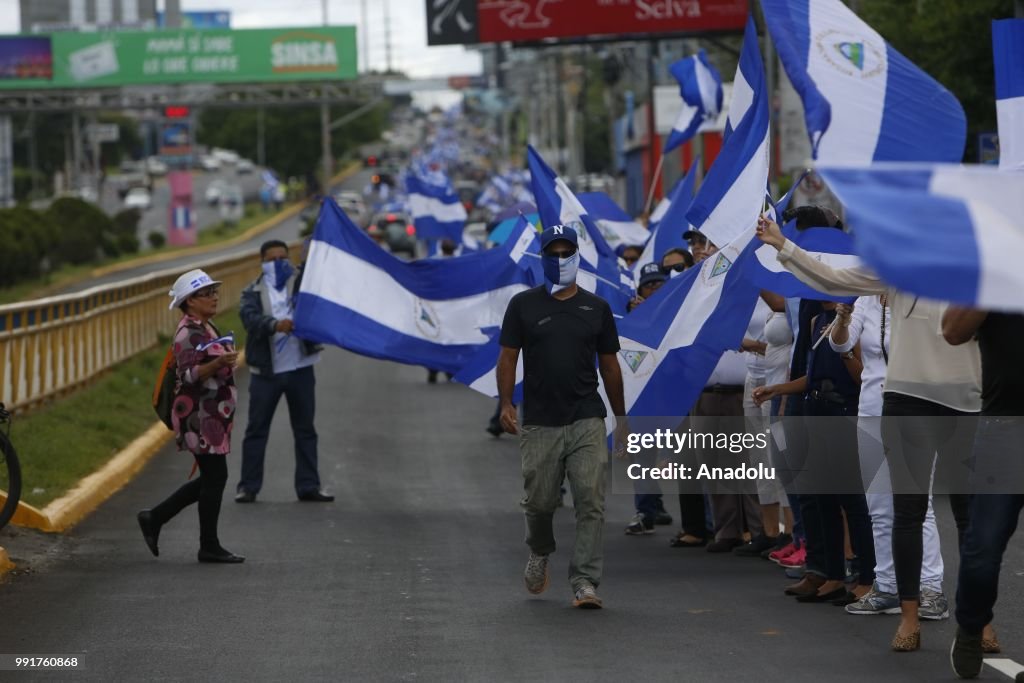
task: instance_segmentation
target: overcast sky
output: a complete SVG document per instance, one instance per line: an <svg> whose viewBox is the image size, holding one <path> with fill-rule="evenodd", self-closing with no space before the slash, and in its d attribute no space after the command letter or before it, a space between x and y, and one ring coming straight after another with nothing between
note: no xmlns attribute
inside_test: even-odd
<svg viewBox="0 0 1024 683"><path fill-rule="evenodd" d="M328 21L332 24L349 24L357 26L359 43L368 39L361 23L361 3L368 7L369 62L374 69L383 69L386 61L384 8L387 1L390 11L392 60L395 67L415 77L478 74L481 69L480 56L461 47L426 47L426 0L328 0ZM232 27L239 28L318 25L322 23L322 0L181 0L182 10L229 10L232 14ZM0 0L0 34L17 33L20 29L19 0ZM163 7L163 0L157 0L159 9ZM37 0L44 3L53 0ZM363 53L360 46L360 62Z"/></svg>

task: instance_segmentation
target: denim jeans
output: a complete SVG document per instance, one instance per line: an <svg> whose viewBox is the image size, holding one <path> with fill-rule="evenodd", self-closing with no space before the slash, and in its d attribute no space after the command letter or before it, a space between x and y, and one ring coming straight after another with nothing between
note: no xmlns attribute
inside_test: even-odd
<svg viewBox="0 0 1024 683"><path fill-rule="evenodd" d="M968 527L962 544L956 603L956 620L967 633L978 634L993 618L993 608L996 602L1000 570L1005 550L1017 527L1020 514L1024 506L1024 492L1010 493L976 493L971 497ZM990 454L997 461L1008 453L1020 453L1024 432L1019 418L998 418L990 417L981 419L975 441L974 454L980 461ZM984 463L977 469L984 471ZM983 481L978 488L984 488Z"/></svg>
<svg viewBox="0 0 1024 683"><path fill-rule="evenodd" d="M564 426L554 427L525 425L520 428L520 446L524 484L524 495L521 501L526 520L526 543L535 554L549 555L556 549L552 520L561 498L560 487L566 477L572 492L576 521L576 535L573 553L569 566L569 579L574 591L587 582L596 587L601 583L603 567L603 540L606 470L608 455L604 420L597 418L585 418Z"/></svg>
<svg viewBox="0 0 1024 683"><path fill-rule="evenodd" d="M255 494L262 490L265 452L272 420L280 399L284 395L288 408L293 435L296 464L294 483L296 494L300 496L320 489L317 448L318 438L314 425L315 407L315 378L313 366L285 373L264 375L252 373L249 388L250 399L247 425L242 448L242 467L238 490L244 490Z"/></svg>

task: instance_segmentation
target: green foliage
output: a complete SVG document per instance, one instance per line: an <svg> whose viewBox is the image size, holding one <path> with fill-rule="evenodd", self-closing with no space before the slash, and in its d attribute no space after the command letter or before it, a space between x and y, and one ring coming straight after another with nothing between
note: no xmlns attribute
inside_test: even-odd
<svg viewBox="0 0 1024 683"><path fill-rule="evenodd" d="M900 2L889 0L860 0L860 16L875 29L901 53L936 79L957 96L967 115L968 129L966 161L977 161L977 135L982 132L991 132L997 129L996 120L991 25L991 20L1014 17L1014 0L923 0Z"/></svg>
<svg viewBox="0 0 1024 683"><path fill-rule="evenodd" d="M308 174L319 172L321 152L320 123L320 111L318 106L311 107L265 108L265 139L266 165L282 175L303 178ZM235 150L244 157L257 160L257 122L259 114L257 109L207 109L199 117L198 141L203 144ZM383 104L331 132L333 158L340 158L359 145L378 139L387 124L388 106ZM330 109L330 119L334 120L364 104L360 102L346 105L333 105Z"/></svg>
<svg viewBox="0 0 1024 683"><path fill-rule="evenodd" d="M611 127L610 114L605 99L605 92L608 87L604 84L605 72L605 62L595 56L587 59L585 88L581 94L584 122L584 167L587 172L608 172L612 171L611 144L609 133Z"/></svg>
<svg viewBox="0 0 1024 683"><path fill-rule="evenodd" d="M13 174L14 195L16 201L22 201L34 198L32 195L33 183L33 175L29 169L19 167L14 169ZM38 193L44 195L49 186L45 174L37 171L34 177L36 186Z"/></svg>
<svg viewBox="0 0 1024 683"><path fill-rule="evenodd" d="M58 240L58 229L50 217L22 206L11 209L0 209L0 243L3 247L0 251L0 286L8 286L25 279L39 277L42 271L42 262Z"/></svg>
<svg viewBox="0 0 1024 683"><path fill-rule="evenodd" d="M123 209L113 216L112 221L112 225L114 233L119 236L124 235L134 236L137 234L138 226L142 216L140 209L136 208L131 208L127 209Z"/></svg>
<svg viewBox="0 0 1024 683"><path fill-rule="evenodd" d="M134 254L138 252L140 247L140 243L137 237L133 234L122 233L117 235L115 242L119 254Z"/></svg>
<svg viewBox="0 0 1024 683"><path fill-rule="evenodd" d="M116 243L113 222L109 216L94 204L70 197L62 197L53 202L45 213L60 229L55 251L57 258L61 263L82 264L96 259L98 249L109 256L116 256L119 252Z"/></svg>
<svg viewBox="0 0 1024 683"><path fill-rule="evenodd" d="M152 231L147 234L147 239L151 247L155 249L158 249L162 247L166 244L166 237L162 232Z"/></svg>

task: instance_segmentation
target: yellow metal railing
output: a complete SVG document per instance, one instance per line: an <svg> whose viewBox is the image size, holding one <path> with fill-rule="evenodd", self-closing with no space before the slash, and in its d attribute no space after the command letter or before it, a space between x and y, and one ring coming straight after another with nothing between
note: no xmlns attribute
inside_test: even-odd
<svg viewBox="0 0 1024 683"><path fill-rule="evenodd" d="M222 281L221 302L225 308L233 307L239 299L242 289L260 273L257 254L248 255L206 260L189 267L171 269L109 285L101 285L84 292L0 306L0 401L15 411L22 411L79 387L115 364L156 345L159 334L170 335L181 315L179 310L168 310L170 288L179 274L195 267L202 267L215 279Z"/></svg>

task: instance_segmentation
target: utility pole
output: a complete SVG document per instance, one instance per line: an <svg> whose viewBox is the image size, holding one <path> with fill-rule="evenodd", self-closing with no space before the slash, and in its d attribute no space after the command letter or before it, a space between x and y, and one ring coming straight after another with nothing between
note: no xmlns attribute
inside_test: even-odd
<svg viewBox="0 0 1024 683"><path fill-rule="evenodd" d="M363 67L364 73L370 73L369 48L369 28L367 4L367 0L361 0L361 20L362 32L361 45L363 56Z"/></svg>
<svg viewBox="0 0 1024 683"><path fill-rule="evenodd" d="M389 0L384 0L383 4L385 31L386 70L388 74L392 72L392 53L391 30L391 25L389 7Z"/></svg>
<svg viewBox="0 0 1024 683"><path fill-rule="evenodd" d="M320 109L321 129L321 139L322 171L323 177L321 185L321 195L328 196L330 189L330 180L333 174L332 145L330 123L330 113L326 93L322 84ZM328 26L327 5L327 0L323 0L322 4L323 18L323 25Z"/></svg>
<svg viewBox="0 0 1024 683"><path fill-rule="evenodd" d="M264 168L266 163L265 152L265 107L260 107L257 112L257 165Z"/></svg>

